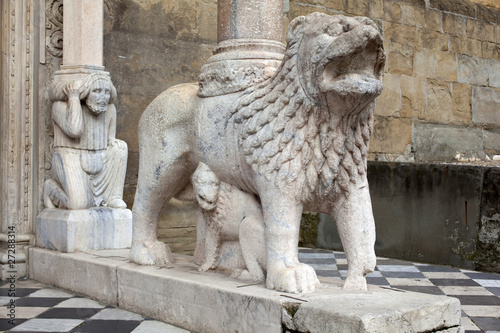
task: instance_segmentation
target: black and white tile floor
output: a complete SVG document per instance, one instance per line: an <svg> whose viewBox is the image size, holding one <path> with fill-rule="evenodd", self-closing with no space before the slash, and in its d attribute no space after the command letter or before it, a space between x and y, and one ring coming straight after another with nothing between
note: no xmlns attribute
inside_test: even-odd
<svg viewBox="0 0 500 333"><path fill-rule="evenodd" d="M39 332L67 332L108 333L112 332L127 333L189 333L188 331L117 308L104 305L89 299L77 296L66 291L44 285L32 280L17 280L16 285L15 312L15 324L9 323L9 305L12 298L8 296L9 282L0 282L0 317L0 330L4 332L30 333ZM462 305L462 325L467 333L477 332L500 333L500 274L483 273L450 267L421 264L385 258L378 258L377 270L367 276L368 283L383 286L406 290L439 295L448 295L458 298ZM347 272L345 253L311 249L300 249L300 260L314 267L319 276L344 279Z"/></svg>

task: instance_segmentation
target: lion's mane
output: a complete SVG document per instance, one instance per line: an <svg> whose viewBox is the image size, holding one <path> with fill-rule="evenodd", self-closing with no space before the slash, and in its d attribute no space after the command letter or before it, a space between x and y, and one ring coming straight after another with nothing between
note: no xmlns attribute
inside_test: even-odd
<svg viewBox="0 0 500 333"><path fill-rule="evenodd" d="M268 81L246 90L235 112L235 121L241 124L239 142L247 162L255 172L265 176L268 181L274 181L278 187L296 185L298 200L308 202L347 192L349 183L361 181L366 173L369 139L372 131L374 102L370 103L361 112L347 114L340 119L330 111L325 103L315 101L306 94L300 82L300 76L298 72L298 49L300 42L300 37L288 40L288 46L281 66L272 78Z"/></svg>

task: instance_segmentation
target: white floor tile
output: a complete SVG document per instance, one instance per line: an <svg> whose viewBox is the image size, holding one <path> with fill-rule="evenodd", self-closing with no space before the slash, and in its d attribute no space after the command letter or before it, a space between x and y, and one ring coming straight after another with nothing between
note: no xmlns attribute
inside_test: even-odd
<svg viewBox="0 0 500 333"><path fill-rule="evenodd" d="M462 311L466 313L468 316L473 317L496 317L496 318L500 317L500 306L495 306L475 305L462 305Z"/></svg>
<svg viewBox="0 0 500 333"><path fill-rule="evenodd" d="M57 289L48 288L44 288L28 295L28 297L42 297L63 298L70 298L75 296L73 295L68 293Z"/></svg>
<svg viewBox="0 0 500 333"><path fill-rule="evenodd" d="M104 309L90 318L90 319L113 320L131 320L140 321L144 319L141 315L132 312L117 308L110 308L108 309Z"/></svg>
<svg viewBox="0 0 500 333"><path fill-rule="evenodd" d="M189 333L189 331L161 322L157 321L144 321L136 328L131 332L134 333Z"/></svg>
<svg viewBox="0 0 500 333"><path fill-rule="evenodd" d="M36 318L27 321L11 329L12 332L24 331L33 332L68 332L83 322L83 320L73 319L40 319Z"/></svg>
<svg viewBox="0 0 500 333"><path fill-rule="evenodd" d="M483 287L479 287L459 286L439 286L440 289L447 295L473 295L488 296L495 295Z"/></svg>
<svg viewBox="0 0 500 333"><path fill-rule="evenodd" d="M71 298L56 305L55 307L58 308L104 308L105 306L98 303L98 302L85 298Z"/></svg>
<svg viewBox="0 0 500 333"><path fill-rule="evenodd" d="M384 271L391 272L420 272L417 267L409 265L379 265L381 264L377 265L378 270L384 272Z"/></svg>

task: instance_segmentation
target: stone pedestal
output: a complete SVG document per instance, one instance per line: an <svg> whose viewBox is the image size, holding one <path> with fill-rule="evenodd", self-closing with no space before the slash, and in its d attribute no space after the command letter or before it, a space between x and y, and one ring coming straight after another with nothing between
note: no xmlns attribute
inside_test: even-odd
<svg viewBox="0 0 500 333"><path fill-rule="evenodd" d="M341 332L345 333L392 332L437 332L458 333L463 331L460 325L460 301L453 298L371 286L364 292L349 291L341 288L342 281L326 278L320 279L321 286L315 293L293 294L266 289L264 284L246 283L215 272L199 272L189 256L175 255L176 263L161 267L136 265L127 260L129 250L109 250L86 253L63 253L37 248L30 248L29 278L89 296L98 300L197 332Z"/></svg>
<svg viewBox="0 0 500 333"><path fill-rule="evenodd" d="M36 245L40 247L67 252L107 249L118 249L130 247L132 234L132 214L130 210L126 209L96 208L90 208L92 209L79 210L45 209L36 219Z"/></svg>

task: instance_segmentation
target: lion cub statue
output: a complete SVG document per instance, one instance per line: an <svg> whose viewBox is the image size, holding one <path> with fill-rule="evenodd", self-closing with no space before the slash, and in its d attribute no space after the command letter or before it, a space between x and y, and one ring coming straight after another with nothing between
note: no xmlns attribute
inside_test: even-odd
<svg viewBox="0 0 500 333"><path fill-rule="evenodd" d="M367 290L365 275L375 269L375 227L366 172L369 141L373 126L373 114L377 97L382 92L385 57L382 37L376 24L368 18L337 16L315 13L293 19L289 26L286 37L287 45L281 65L270 79L235 92L208 97L199 94L199 83L179 85L169 88L154 99L144 112L139 123L139 174L133 210L133 237L130 257L133 262L150 265L169 263L173 260L167 245L156 238L160 212L168 201L182 191L189 183L200 162L205 163L217 179L259 198L264 223L266 287L279 291L299 293L313 292L320 285L314 269L298 260L299 228L303 211L327 213L333 217L342 241L348 265L348 272L344 285L346 289Z"/></svg>
<svg viewBox="0 0 500 333"><path fill-rule="evenodd" d="M217 268L230 273L232 277L248 280L263 281L265 277L263 267L265 267L265 237L262 210L260 204L254 195L240 190L234 186L220 181L214 173L204 163L200 163L192 177L192 184L195 197L201 211L201 219L197 227L198 231L197 248L195 254L195 260L200 262L199 271L205 271ZM228 242L239 243L239 248L231 248L224 250L224 245ZM238 267L238 257L242 257L244 267Z"/></svg>

